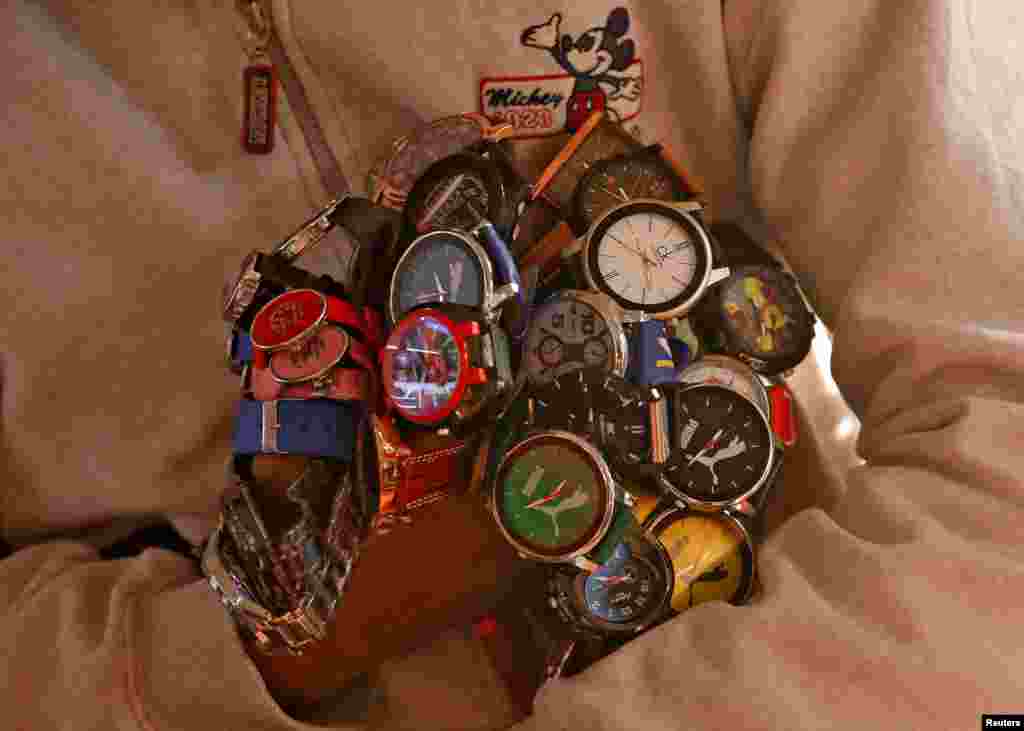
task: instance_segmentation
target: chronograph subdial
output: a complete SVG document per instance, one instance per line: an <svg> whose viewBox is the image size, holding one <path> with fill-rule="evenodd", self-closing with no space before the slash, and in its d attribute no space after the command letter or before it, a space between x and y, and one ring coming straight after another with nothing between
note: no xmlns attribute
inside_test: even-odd
<svg viewBox="0 0 1024 731"><path fill-rule="evenodd" d="M525 366L530 382L536 385L547 383L567 373L583 368L594 367L612 374L621 375L625 373L627 354L626 336L621 324L621 314L611 300L601 295L574 290L563 290L535 309L527 337Z"/></svg>

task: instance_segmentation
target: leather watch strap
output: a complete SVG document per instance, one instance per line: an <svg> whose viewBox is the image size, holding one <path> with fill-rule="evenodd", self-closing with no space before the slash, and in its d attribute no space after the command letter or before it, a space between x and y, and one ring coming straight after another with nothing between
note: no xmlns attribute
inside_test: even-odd
<svg viewBox="0 0 1024 731"><path fill-rule="evenodd" d="M536 267L543 271L547 270L549 266L560 263L562 251L573 245L577 239L568 223L562 221L532 246L520 259L520 269Z"/></svg>

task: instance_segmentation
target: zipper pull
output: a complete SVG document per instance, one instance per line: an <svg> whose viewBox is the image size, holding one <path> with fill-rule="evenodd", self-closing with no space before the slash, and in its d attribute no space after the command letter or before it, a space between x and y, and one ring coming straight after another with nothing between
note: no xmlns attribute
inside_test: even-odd
<svg viewBox="0 0 1024 731"><path fill-rule="evenodd" d="M250 154L268 154L273 150L275 137L277 80L274 68L266 51L272 31L271 20L259 0L239 0L238 9L244 21L243 32L243 46L250 60L243 73L244 112L242 130L242 146Z"/></svg>

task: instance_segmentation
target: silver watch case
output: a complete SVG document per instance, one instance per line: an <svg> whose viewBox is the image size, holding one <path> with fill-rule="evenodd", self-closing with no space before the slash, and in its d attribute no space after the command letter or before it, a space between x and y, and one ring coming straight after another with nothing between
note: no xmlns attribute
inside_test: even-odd
<svg viewBox="0 0 1024 731"><path fill-rule="evenodd" d="M669 202L657 199L637 198L624 202L609 209L596 219L583 237L582 258L584 274L588 287L596 291L601 291L588 264L590 248L598 243L594 238L595 233L606 219L626 209L640 205L652 205L671 211L673 215L681 215L698 231L700 244L704 250L708 265L695 292L684 302L670 310L658 312L649 312L642 310L628 310L627 321L650 318L664 320L669 320L683 315L691 310L703 296L709 287L721 281L729 276L731 270L726 266L715 266L710 236L704 224L693 214L703 210L703 206L696 201Z"/></svg>

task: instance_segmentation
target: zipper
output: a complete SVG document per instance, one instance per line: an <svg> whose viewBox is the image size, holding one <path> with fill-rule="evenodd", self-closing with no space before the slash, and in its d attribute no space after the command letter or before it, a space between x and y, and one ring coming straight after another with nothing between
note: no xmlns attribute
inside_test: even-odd
<svg viewBox="0 0 1024 731"><path fill-rule="evenodd" d="M243 18L246 39L243 44L252 64L251 68L257 68L268 62L272 68L299 128L322 184L333 199L349 194L351 188L339 162L327 140L322 127L312 108L305 89L295 70L273 25L271 12L267 10L261 0L239 0L237 7Z"/></svg>

